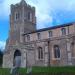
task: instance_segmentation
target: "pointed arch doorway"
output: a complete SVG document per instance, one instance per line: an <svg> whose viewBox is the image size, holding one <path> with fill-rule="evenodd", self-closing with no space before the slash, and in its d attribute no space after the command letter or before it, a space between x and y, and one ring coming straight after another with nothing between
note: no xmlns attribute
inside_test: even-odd
<svg viewBox="0 0 75 75"><path fill-rule="evenodd" d="M16 59L16 63L20 62L18 63L21 64L21 54L20 50L17 49L16 51L15 49L13 61L13 67L15 64L14 60L15 61Z"/></svg>

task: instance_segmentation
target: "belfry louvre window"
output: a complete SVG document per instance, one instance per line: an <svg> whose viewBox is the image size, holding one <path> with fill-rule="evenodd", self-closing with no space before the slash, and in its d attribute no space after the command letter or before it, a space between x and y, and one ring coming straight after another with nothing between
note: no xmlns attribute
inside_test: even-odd
<svg viewBox="0 0 75 75"><path fill-rule="evenodd" d="M27 16L29 21L32 21L32 13L30 12L28 12L28 16Z"/></svg>
<svg viewBox="0 0 75 75"><path fill-rule="evenodd" d="M20 18L20 16L19 12L16 12L15 14L15 18L16 20Z"/></svg>
<svg viewBox="0 0 75 75"><path fill-rule="evenodd" d="M42 47L39 47L38 50L38 59L43 59L43 51Z"/></svg>
<svg viewBox="0 0 75 75"><path fill-rule="evenodd" d="M60 50L58 45L54 45L54 58L60 58Z"/></svg>
<svg viewBox="0 0 75 75"><path fill-rule="evenodd" d="M61 29L62 35L66 35L66 28L63 28Z"/></svg>

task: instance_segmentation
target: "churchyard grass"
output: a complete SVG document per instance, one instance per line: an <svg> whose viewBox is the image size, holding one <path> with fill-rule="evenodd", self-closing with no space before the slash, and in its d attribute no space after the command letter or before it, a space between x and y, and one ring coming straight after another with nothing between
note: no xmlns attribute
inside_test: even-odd
<svg viewBox="0 0 75 75"><path fill-rule="evenodd" d="M39 72L46 73L53 73L56 72L54 73L64 72L68 72L75 73L75 67L71 66L73 67L69 66L71 67L67 66L69 67L33 67L33 68L32 72L35 73L41 73Z"/></svg>
<svg viewBox="0 0 75 75"><path fill-rule="evenodd" d="M0 75L10 75L10 74L9 70L11 69L5 68L0 68Z"/></svg>
<svg viewBox="0 0 75 75"><path fill-rule="evenodd" d="M61 73L67 73L70 74L71 73L73 75L74 74L75 75L75 67L71 66L73 67L33 67L32 70L32 75L36 75L34 74L39 75L37 74L42 75L46 74L49 75L47 74L56 75L58 74L61 75ZM10 69L6 68L0 68L0 75L10 75ZM20 75L26 75L26 68L20 68L19 71ZM66 74L64 74L64 75L65 75Z"/></svg>

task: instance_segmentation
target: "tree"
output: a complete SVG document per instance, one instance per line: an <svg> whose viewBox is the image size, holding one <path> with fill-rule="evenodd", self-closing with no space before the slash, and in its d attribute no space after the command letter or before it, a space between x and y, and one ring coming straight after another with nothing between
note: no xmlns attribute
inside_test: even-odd
<svg viewBox="0 0 75 75"><path fill-rule="evenodd" d="M2 66L3 60L3 53L1 49L0 50L0 66Z"/></svg>

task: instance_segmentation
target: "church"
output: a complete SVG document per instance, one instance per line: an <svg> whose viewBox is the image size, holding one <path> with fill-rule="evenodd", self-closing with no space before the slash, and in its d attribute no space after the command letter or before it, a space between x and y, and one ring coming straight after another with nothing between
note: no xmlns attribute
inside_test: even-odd
<svg viewBox="0 0 75 75"><path fill-rule="evenodd" d="M49 27L50 28L45 28L37 30L36 27L36 17L35 13L36 11L35 7L33 7L28 4L27 4L25 0L21 0L21 2L14 5L13 4L11 5L10 22L10 27L8 39L7 38L5 50L3 58L3 67L5 68L9 68L13 66L13 62L16 56L20 56L21 58L21 67L26 67L30 65L33 66L71 66L75 65L75 23L73 22L74 23L69 23L57 26Z"/></svg>

